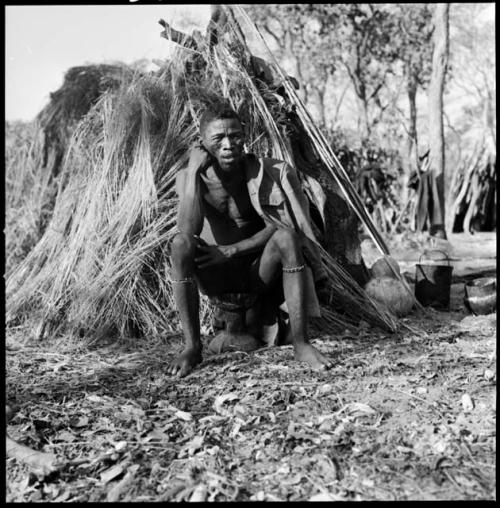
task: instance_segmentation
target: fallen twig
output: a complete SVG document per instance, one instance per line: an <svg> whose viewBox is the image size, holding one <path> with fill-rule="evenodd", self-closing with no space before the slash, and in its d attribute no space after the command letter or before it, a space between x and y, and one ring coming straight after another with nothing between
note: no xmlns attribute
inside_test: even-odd
<svg viewBox="0 0 500 508"><path fill-rule="evenodd" d="M450 481L450 482L454 484L457 489L463 494L467 494L466 493L457 482L449 473L449 472L444 469L443 468L443 472L447 477Z"/></svg>
<svg viewBox="0 0 500 508"><path fill-rule="evenodd" d="M418 396L393 387L389 387L391 390L399 392L404 394L408 396L419 400L423 402L436 412L443 420L446 420L445 416L441 411L436 408L430 403L424 399Z"/></svg>

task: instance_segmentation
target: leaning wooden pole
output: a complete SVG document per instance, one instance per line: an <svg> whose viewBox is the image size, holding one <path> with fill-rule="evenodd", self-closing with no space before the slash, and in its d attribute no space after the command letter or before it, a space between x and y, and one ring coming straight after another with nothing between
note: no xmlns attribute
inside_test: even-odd
<svg viewBox="0 0 500 508"><path fill-rule="evenodd" d="M351 183L345 170L332 150L329 144L323 134L316 126L307 109L302 102L295 89L290 83L288 78L282 69L274 55L268 46L259 29L252 21L241 6L235 5L233 7L249 26L261 42L279 74L281 78L286 91L295 107L297 108L297 112L303 121L303 124L309 136L316 142L320 156L336 182L342 191L348 203L354 210L358 217L367 228L369 233L377 247L383 255L389 255L389 250L384 240L373 223L365 207Z"/></svg>

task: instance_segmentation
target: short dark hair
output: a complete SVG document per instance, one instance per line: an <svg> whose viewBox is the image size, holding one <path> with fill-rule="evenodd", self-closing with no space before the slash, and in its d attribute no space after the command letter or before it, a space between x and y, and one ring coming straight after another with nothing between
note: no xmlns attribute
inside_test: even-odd
<svg viewBox="0 0 500 508"><path fill-rule="evenodd" d="M207 125L214 120L225 119L236 119L242 124L241 120L238 114L233 110L231 106L225 103L220 103L218 104L212 104L206 107L201 116L199 128L201 133L203 133Z"/></svg>

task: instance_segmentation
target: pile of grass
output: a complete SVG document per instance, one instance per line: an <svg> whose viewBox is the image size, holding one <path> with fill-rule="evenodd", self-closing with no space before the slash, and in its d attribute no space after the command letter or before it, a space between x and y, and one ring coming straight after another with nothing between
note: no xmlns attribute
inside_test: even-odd
<svg viewBox="0 0 500 508"><path fill-rule="evenodd" d="M62 86L56 91L50 94L50 102L40 111L36 119L43 134L43 166L48 168L51 173L58 174L71 137L77 125L104 93L116 90L124 83L129 82L135 74L131 68L121 63L111 64L87 65L70 68L65 74Z"/></svg>
<svg viewBox="0 0 500 508"><path fill-rule="evenodd" d="M41 142L40 132L35 122L6 122L5 143L5 237L6 241L5 260L5 270L7 275L25 258L40 239L49 221L55 195L55 187L50 181L50 175L40 169L42 163Z"/></svg>
<svg viewBox="0 0 500 508"><path fill-rule="evenodd" d="M108 88L78 122L64 151L51 220L41 238L25 259L10 273L6 284L8 325L27 326L38 336L68 334L96 337L113 334L127 336L140 334L163 335L179 328L172 297L167 247L174 230L177 199L174 189L175 175L185 162L187 150L197 137L198 117L203 106L222 96L239 112L243 120L248 140L247 149L259 155L272 156L293 162L290 150L271 111L276 105L276 97L270 89L268 96L258 89L245 66L245 59L229 44L219 44L215 51L198 48L208 65L195 74L186 72L186 54L180 48L158 73L132 74L116 88ZM363 320L386 327L395 327L391 316L368 299L360 287L323 251L330 279L333 301L342 302L342 314L325 309L324 327L337 327ZM201 321L207 328L210 322L211 306L203 299ZM54 106L53 111L63 111L68 98L59 109Z"/></svg>
<svg viewBox="0 0 500 508"><path fill-rule="evenodd" d="M58 185L57 178L73 134L79 122L83 119L104 93L118 89L122 84L130 80L136 72L124 64L85 65L71 68L66 72L62 86L56 91L50 94L50 101L40 112L32 123L6 122L6 152L5 156L6 194L6 233L7 239L6 274L26 256L42 236L53 212Z"/></svg>
<svg viewBox="0 0 500 508"><path fill-rule="evenodd" d="M74 132L60 176L58 192L50 225L36 246L7 281L8 315L20 319L31 319L36 312L49 332L76 331L83 334L93 333L103 326L116 328L122 334L134 326L139 326L144 333L168 330L169 288L165 287L165 279L161 256L168 240L175 209L170 202L174 196L172 183L177 161L192 141L195 134L186 103L173 92L174 86L161 78L147 76L136 78L117 92L103 94Z"/></svg>

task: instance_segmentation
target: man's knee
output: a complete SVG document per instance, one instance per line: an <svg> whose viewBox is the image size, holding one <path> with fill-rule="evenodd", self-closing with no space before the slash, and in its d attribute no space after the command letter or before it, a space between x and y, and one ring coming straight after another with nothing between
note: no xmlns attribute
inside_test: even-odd
<svg viewBox="0 0 500 508"><path fill-rule="evenodd" d="M298 235L294 230L286 228L280 228L273 234L272 241L275 248L276 256L278 256L282 264L286 266L300 264L302 261L302 252L300 239Z"/></svg>
<svg viewBox="0 0 500 508"><path fill-rule="evenodd" d="M281 253L296 253L300 252L300 240L298 234L294 230L287 228L279 228L272 237L273 242L277 248Z"/></svg>
<svg viewBox="0 0 500 508"><path fill-rule="evenodd" d="M196 242L195 238L191 235L184 233L178 233L172 240L170 248L171 257L173 261L185 259L194 256L195 251L196 247Z"/></svg>

